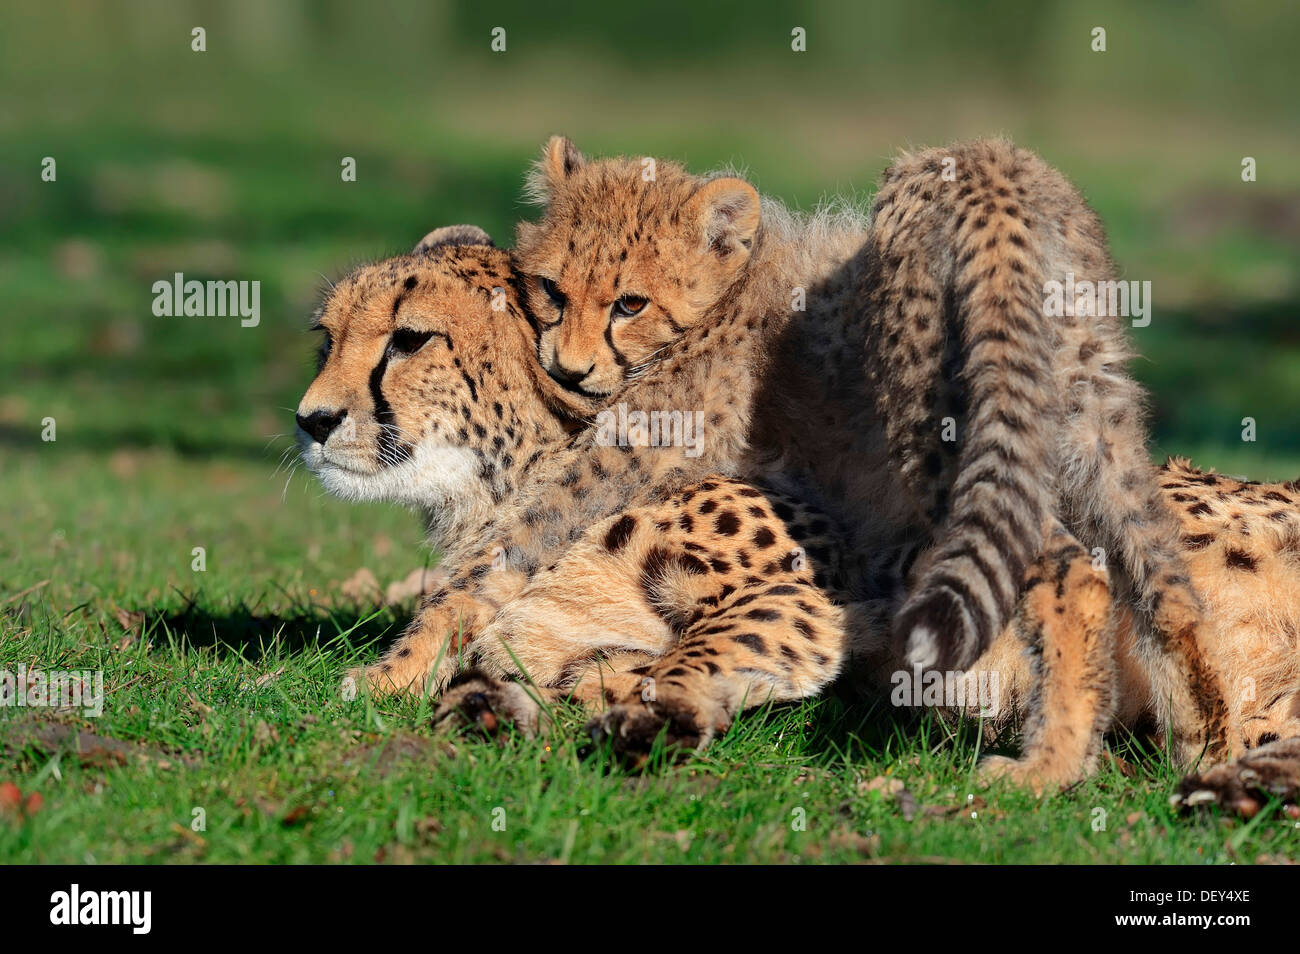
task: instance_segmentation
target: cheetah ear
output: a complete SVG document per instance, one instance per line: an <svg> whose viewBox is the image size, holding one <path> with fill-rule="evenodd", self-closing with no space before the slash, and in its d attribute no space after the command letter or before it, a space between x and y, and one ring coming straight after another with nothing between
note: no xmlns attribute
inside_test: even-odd
<svg viewBox="0 0 1300 954"><path fill-rule="evenodd" d="M586 160L571 140L566 137L557 135L551 137L543 147L542 155L529 175L525 191L532 201L543 204L548 200L554 189L585 164Z"/></svg>
<svg viewBox="0 0 1300 954"><path fill-rule="evenodd" d="M721 257L726 257L741 248L748 252L760 223L760 198L753 186L741 179L728 177L710 180L700 187L688 201L687 211L696 216L703 229L707 246Z"/></svg>
<svg viewBox="0 0 1300 954"><path fill-rule="evenodd" d="M465 224L443 227L433 230L423 237L413 250L412 255L427 254L435 248L444 245L477 245L493 247L494 243L489 234L475 225Z"/></svg>

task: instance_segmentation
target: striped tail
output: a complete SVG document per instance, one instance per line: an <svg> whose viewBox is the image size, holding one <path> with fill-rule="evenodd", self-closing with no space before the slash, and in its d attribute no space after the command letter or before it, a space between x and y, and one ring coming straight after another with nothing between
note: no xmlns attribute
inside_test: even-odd
<svg viewBox="0 0 1300 954"><path fill-rule="evenodd" d="M924 491L918 504L928 516L935 545L914 567L909 597L895 619L894 632L912 664L941 668L966 668L1002 629L1014 605L1023 571L1041 547L1042 516L1058 511L1120 577L1112 576L1136 600L1140 652L1178 759L1225 755L1231 748L1225 690L1207 654L1204 613L1179 548L1180 524L1163 496L1147 451L1143 389L1125 372L1131 357L1125 327L1113 314L1046 313L1047 278L1108 279L1114 274L1100 221L1066 179L1035 155L1000 141L984 141L907 156L887 172L876 201L867 288L869 312L867 362L886 436L906 489ZM967 408L955 458L952 445L936 440L943 387L954 387Z"/></svg>
<svg viewBox="0 0 1300 954"><path fill-rule="evenodd" d="M909 258L926 261L921 289L904 287L886 295L880 321L915 339L917 333L945 336L945 321L955 325L964 418L943 419L933 400L935 385L951 375L942 367L942 348L931 345L888 358L902 378L931 384L891 390L906 396L886 413L887 424L951 441L938 454L957 452L954 472L912 446L903 469L921 470L934 489L935 546L917 562L909 596L895 620L895 638L905 644L908 664L941 669L963 669L976 659L1011 619L1025 569L1041 550L1043 519L1056 508L1056 438L1062 413L1051 366L1057 331L1043 313L1046 253L1039 238L1046 223L1033 222L1019 177L1029 154L996 141L932 151L902 162L879 196L872 231L885 281L910 281ZM949 157L955 159L951 181L945 174ZM942 433L959 425L965 429L955 435ZM952 472L951 483L938 477Z"/></svg>

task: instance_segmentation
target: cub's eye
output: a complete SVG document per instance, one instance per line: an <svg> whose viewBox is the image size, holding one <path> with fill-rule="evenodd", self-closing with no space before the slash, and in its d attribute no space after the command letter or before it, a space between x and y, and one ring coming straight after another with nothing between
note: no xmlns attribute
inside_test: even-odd
<svg viewBox="0 0 1300 954"><path fill-rule="evenodd" d="M541 276L537 276L538 283L543 290L554 303L559 307L563 307L566 302L566 298L559 290L555 283L551 280Z"/></svg>
<svg viewBox="0 0 1300 954"><path fill-rule="evenodd" d="M634 316L642 311L650 301L645 297L633 295L624 295L616 301L612 307L612 315L616 318L625 318Z"/></svg>
<svg viewBox="0 0 1300 954"><path fill-rule="evenodd" d="M389 347L391 352L398 355L407 356L414 354L433 336L432 332L418 331L412 329L400 328L394 331L391 338Z"/></svg>

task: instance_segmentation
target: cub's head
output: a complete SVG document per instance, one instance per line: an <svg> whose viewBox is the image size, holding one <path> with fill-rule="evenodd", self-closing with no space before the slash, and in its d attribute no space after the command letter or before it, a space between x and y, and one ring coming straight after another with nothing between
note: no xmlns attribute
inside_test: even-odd
<svg viewBox="0 0 1300 954"><path fill-rule="evenodd" d="M429 233L412 254L361 267L335 285L317 314L316 328L323 334L318 373L298 405L297 420L303 461L331 492L349 499L385 499L434 509L478 504L490 506L512 491L529 455L574 426L565 414L572 397L545 374L535 358L535 329L522 307L507 252L494 248L487 234L472 226L456 226Z"/></svg>
<svg viewBox="0 0 1300 954"><path fill-rule="evenodd" d="M530 181L530 191L546 205L542 221L522 224L518 227L516 263L526 280L527 300L539 324L538 356L550 375L568 389L589 399L607 398L642 370L662 348L699 321L736 281L748 260L760 219L760 198L753 187L739 178L697 178L671 162L626 158L587 161L567 138L555 137L548 142Z"/></svg>

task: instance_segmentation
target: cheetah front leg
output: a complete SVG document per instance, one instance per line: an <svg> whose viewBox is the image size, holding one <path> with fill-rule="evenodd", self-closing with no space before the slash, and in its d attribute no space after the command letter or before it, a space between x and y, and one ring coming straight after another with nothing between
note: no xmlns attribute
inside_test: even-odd
<svg viewBox="0 0 1300 954"><path fill-rule="evenodd" d="M506 570L494 571L489 579L475 568L491 564L474 564L467 573L458 574L424 598L415 616L402 634L377 662L348 673L344 682L345 689L355 690L363 685L374 695L426 694L446 682L453 675L472 642L498 611L502 603L523 591L526 582L522 573Z"/></svg>
<svg viewBox="0 0 1300 954"><path fill-rule="evenodd" d="M847 650L843 613L814 582L814 559L799 549L760 491L720 478L704 481L662 505L631 510L593 526L560 561L539 575L477 635L467 655L476 672L450 689L439 716L490 728L504 720L528 726L537 722L510 681L526 684L536 704L565 697L591 708L612 707L591 729L623 751L644 752L667 724L670 742L692 747L704 745L745 706L804 697L820 690L837 675Z"/></svg>
<svg viewBox="0 0 1300 954"><path fill-rule="evenodd" d="M1028 647L1028 668L1022 750L1020 759L991 756L981 762L981 774L985 779L1004 778L1039 791L1072 783L1094 771L1104 736L1114 717L1116 686L1116 640L1114 616L1106 571L1093 568L1091 556L1063 526L1050 520L1045 528L1045 549L1026 574L1023 596L1010 628Z"/></svg>
<svg viewBox="0 0 1300 954"><path fill-rule="evenodd" d="M590 707L630 691L639 678L627 671L669 650L677 639L669 606L687 607L697 598L708 598L718 586L715 568L696 559L682 545L680 525L671 522L666 533L661 527L673 512L670 505L634 509L592 526L554 566L540 572L479 631L463 656L470 668L450 681L434 717L437 723L472 727L491 736L507 723L529 735L545 727L552 704L564 701Z"/></svg>
<svg viewBox="0 0 1300 954"><path fill-rule="evenodd" d="M445 675L449 666L453 669L470 635L482 624L485 614L483 606L470 596L437 591L425 599L420 609L401 635L377 662L348 672L343 682L345 694L363 688L378 697L408 694L426 694L437 684L439 675Z"/></svg>

